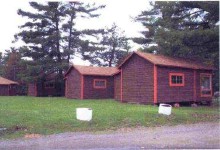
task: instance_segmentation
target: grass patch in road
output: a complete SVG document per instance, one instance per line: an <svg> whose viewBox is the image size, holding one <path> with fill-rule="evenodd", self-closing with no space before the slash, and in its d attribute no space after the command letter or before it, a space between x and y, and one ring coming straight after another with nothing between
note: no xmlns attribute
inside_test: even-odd
<svg viewBox="0 0 220 150"><path fill-rule="evenodd" d="M73 100L62 98L42 97L16 97L0 97L0 128L8 128L5 130L0 130L0 138L12 138L21 137L27 134L44 134L42 135L72 131L100 131L108 129L113 129L128 127L145 126L149 127L152 126L173 125L191 123L214 121L219 122L219 107L187 107L173 108L171 116L158 115L158 107L147 105L141 105L121 103L113 100ZM93 109L93 118L91 122L84 122L76 120L76 107L88 107Z"/></svg>

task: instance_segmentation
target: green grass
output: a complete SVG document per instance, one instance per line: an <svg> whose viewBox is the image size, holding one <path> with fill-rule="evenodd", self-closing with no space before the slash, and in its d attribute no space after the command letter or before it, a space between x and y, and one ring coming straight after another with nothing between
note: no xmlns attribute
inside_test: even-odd
<svg viewBox="0 0 220 150"><path fill-rule="evenodd" d="M114 129L126 127L147 126L147 127L152 126L173 125L212 121L219 122L219 107L187 107L173 108L171 116L158 115L158 107L147 105L141 105L121 103L111 100L73 100L62 98L52 98L48 97L46 98L26 97L0 97L0 128L6 128L8 129L0 132L0 138L12 138L21 137L27 134L33 134L31 133L47 135L45 134L59 133L69 131L100 131L110 129ZM78 107L89 107L93 109L93 120L90 122L85 122L76 120L76 113L75 109Z"/></svg>

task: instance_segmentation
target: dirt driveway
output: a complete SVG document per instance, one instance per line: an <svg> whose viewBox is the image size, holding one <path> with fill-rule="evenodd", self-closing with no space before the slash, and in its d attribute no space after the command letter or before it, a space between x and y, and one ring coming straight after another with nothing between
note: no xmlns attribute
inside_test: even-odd
<svg viewBox="0 0 220 150"><path fill-rule="evenodd" d="M94 132L88 132L66 133L58 134L29 139L24 138L20 139L0 141L0 149L11 149L15 150L34 149L39 150L62 149L98 149L100 150L105 149L109 150L114 149L130 150L156 148L220 148L220 123L200 123L198 124L185 125L171 126L173 127L165 126L161 127L149 128L144 127L132 129L121 129L116 131Z"/></svg>

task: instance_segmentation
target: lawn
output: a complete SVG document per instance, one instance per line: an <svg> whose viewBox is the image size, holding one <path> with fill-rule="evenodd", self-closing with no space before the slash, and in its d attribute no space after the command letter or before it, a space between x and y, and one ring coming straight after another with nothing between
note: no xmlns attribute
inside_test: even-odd
<svg viewBox="0 0 220 150"><path fill-rule="evenodd" d="M54 98L48 97L44 98L34 97L27 97L0 97L0 128L6 128L6 130L0 130L0 139L21 137L27 134L44 134L42 135L72 131L98 131L111 129L114 130L118 128L144 126L153 126L172 125L194 123L198 122L219 121L219 108L206 106L200 107L187 107L173 108L172 115L168 116L158 115L158 107L155 106L120 103L113 100L73 100L62 98ZM90 122L85 122L76 120L76 113L74 109L78 107L89 107L93 109L93 120Z"/></svg>

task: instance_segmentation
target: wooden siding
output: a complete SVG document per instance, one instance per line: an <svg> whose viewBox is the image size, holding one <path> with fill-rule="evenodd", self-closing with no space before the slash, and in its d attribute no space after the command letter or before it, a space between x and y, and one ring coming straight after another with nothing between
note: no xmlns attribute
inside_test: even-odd
<svg viewBox="0 0 220 150"><path fill-rule="evenodd" d="M121 94L121 83L120 82L121 78L121 74L119 73L115 75L114 78L114 98L115 100L120 101L121 96L120 92Z"/></svg>
<svg viewBox="0 0 220 150"><path fill-rule="evenodd" d="M123 97L122 101L125 102L134 102L141 103L152 104L153 102L153 80L154 82L153 75L153 64L135 54L134 56L129 59L126 63L121 66L123 71L123 81L122 79L123 84L122 88L123 90L122 97Z"/></svg>
<svg viewBox="0 0 220 150"><path fill-rule="evenodd" d="M170 67L164 67L158 66L158 103L173 102L189 102L205 100L211 100L211 97L205 97L205 98L200 96L200 73L210 73L210 71L200 71L191 69L187 69ZM170 86L169 83L169 74L172 73L183 73L184 75L184 86ZM196 93L196 98L195 96ZM196 88L196 92L195 90Z"/></svg>
<svg viewBox="0 0 220 150"><path fill-rule="evenodd" d="M83 84L84 82L83 95L84 93L83 98L86 99L106 99L113 98L114 96L114 79L113 77L97 76L84 76L84 80ZM93 87L94 81L94 79L97 79L106 80L106 88L95 88Z"/></svg>
<svg viewBox="0 0 220 150"><path fill-rule="evenodd" d="M35 88L37 88L35 83L29 83L28 86L28 96L37 96L37 89Z"/></svg>
<svg viewBox="0 0 220 150"><path fill-rule="evenodd" d="M204 101L211 100L211 97L201 97L200 93L200 73L211 73L212 71L199 70L180 68L176 67L156 66L142 58L136 55L131 56L121 67L123 71L123 76L122 78L118 75L115 75L115 99L120 101L120 83L119 78L122 79L122 102L134 102L150 104L155 103L153 102L162 103L183 102ZM180 73L184 75L184 82L183 86L170 86L170 73ZM157 86L153 85L157 83Z"/></svg>
<svg viewBox="0 0 220 150"><path fill-rule="evenodd" d="M36 96L42 96L40 97L47 96L45 92L44 86L42 82L37 82L39 83L36 83L37 92Z"/></svg>
<svg viewBox="0 0 220 150"><path fill-rule="evenodd" d="M44 86L44 91L43 91L45 96L56 96L57 91L55 87L53 88L45 88Z"/></svg>
<svg viewBox="0 0 220 150"><path fill-rule="evenodd" d="M41 96L39 97L43 96L41 97L50 96L63 96L64 94L64 87L60 87L65 85L61 85L55 82L54 83L54 87L45 87L45 82L39 82L37 83L29 83L28 86L28 95L31 96Z"/></svg>
<svg viewBox="0 0 220 150"><path fill-rule="evenodd" d="M17 94L16 91L16 89L17 85L0 85L0 96L13 96Z"/></svg>
<svg viewBox="0 0 220 150"><path fill-rule="evenodd" d="M67 98L76 99L80 99L81 97L81 76L79 72L74 69L72 69L68 75L66 77L66 81L65 96Z"/></svg>
<svg viewBox="0 0 220 150"><path fill-rule="evenodd" d="M194 99L194 89L193 91L194 85L194 71L191 69L185 69L169 67L164 67L158 66L158 103L173 102L178 102L193 101ZM185 85L183 86L170 86L169 79L169 74L172 73L183 73L185 82L184 80Z"/></svg>
<svg viewBox="0 0 220 150"><path fill-rule="evenodd" d="M8 96L9 94L9 90L8 85L0 85L0 96Z"/></svg>
<svg viewBox="0 0 220 150"><path fill-rule="evenodd" d="M15 96L17 94L17 90L16 89L18 85L9 85L9 96Z"/></svg>

